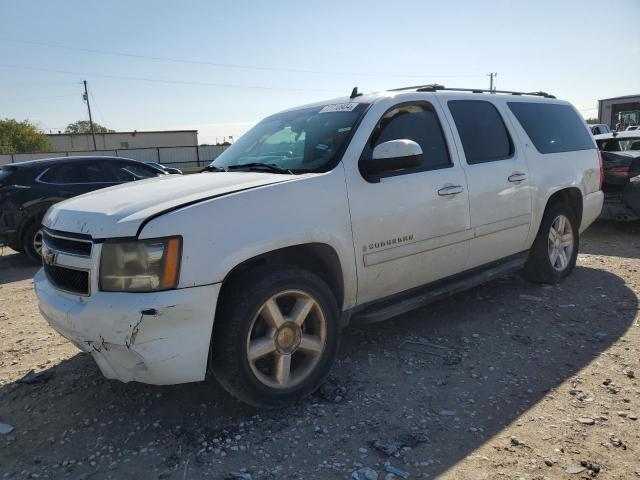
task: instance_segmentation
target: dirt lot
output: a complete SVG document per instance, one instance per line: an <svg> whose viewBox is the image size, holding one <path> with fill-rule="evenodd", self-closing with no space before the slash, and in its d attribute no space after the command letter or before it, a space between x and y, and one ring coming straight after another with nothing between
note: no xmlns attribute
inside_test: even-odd
<svg viewBox="0 0 640 480"><path fill-rule="evenodd" d="M198 384L170 387L158 387L104 380L92 360L50 329L38 313L31 278L35 270L23 257L5 248L0 257L0 421L15 427L10 433L0 434L0 478L140 478L349 479L357 469L372 468L380 479L397 478L386 473L384 463L408 472L411 478L482 479L640 479L640 309L640 225L596 224L584 236L576 272L562 286L538 287L513 275L388 322L345 330L339 355L331 378L318 393L303 403L283 411L259 412L234 401L216 385ZM17 383L30 369L46 372L44 382L29 384ZM376 478L370 470L361 470L353 478Z"/></svg>

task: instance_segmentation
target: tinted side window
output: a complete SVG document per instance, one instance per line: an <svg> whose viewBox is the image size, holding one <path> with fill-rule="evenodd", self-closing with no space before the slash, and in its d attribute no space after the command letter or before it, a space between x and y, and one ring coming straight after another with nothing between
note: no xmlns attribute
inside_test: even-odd
<svg viewBox="0 0 640 480"><path fill-rule="evenodd" d="M52 167L44 173L40 179L43 183L66 184L104 183L109 181L106 177L105 173L97 162L74 162Z"/></svg>
<svg viewBox="0 0 640 480"><path fill-rule="evenodd" d="M467 163L474 164L502 160L509 158L513 155L513 144L502 118L494 105L489 102L476 100L468 101L456 101L448 101L449 109L452 115L462 143Z"/></svg>
<svg viewBox="0 0 640 480"><path fill-rule="evenodd" d="M540 103L514 102L508 102L509 107L539 152L544 154L591 149L595 148L594 141L583 121L573 109L567 105Z"/></svg>
<svg viewBox="0 0 640 480"><path fill-rule="evenodd" d="M386 141L402 139L412 140L419 144L423 153L421 166L411 170L403 170L402 173L409 173L446 167L451 165L448 149L441 126L436 113L430 105L424 103L402 105L389 110L382 118L376 127L368 145L366 155L371 155L374 147Z"/></svg>
<svg viewBox="0 0 640 480"><path fill-rule="evenodd" d="M109 163L115 182L128 182L158 176L159 172L152 168L137 162L118 162L114 161Z"/></svg>

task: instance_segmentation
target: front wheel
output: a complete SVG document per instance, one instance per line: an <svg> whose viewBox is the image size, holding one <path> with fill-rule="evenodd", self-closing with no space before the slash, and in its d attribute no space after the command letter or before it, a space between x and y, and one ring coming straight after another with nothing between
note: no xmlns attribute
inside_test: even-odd
<svg viewBox="0 0 640 480"><path fill-rule="evenodd" d="M533 281L553 284L562 282L571 272L574 268L576 263L579 245L578 223L572 210L566 204L558 204L549 208L545 213L525 267L525 274L527 278Z"/></svg>
<svg viewBox="0 0 640 480"><path fill-rule="evenodd" d="M34 263L42 263L42 253L43 237L42 230L40 226L40 222L35 222L26 227L23 237L23 242L22 247L24 252Z"/></svg>
<svg viewBox="0 0 640 480"><path fill-rule="evenodd" d="M230 284L225 286L215 321L212 348L211 370L221 385L230 393L241 400L256 407L275 408L286 406L310 394L319 387L331 368L337 349L339 338L338 308L332 291L322 279L313 273L296 267L262 267L243 274Z"/></svg>

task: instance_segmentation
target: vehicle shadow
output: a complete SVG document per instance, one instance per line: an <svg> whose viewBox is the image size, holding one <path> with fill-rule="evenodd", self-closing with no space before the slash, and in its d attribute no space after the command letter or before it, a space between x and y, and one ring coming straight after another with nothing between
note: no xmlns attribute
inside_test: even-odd
<svg viewBox="0 0 640 480"><path fill-rule="evenodd" d="M168 478L200 478L206 470L215 478L226 478L227 472L245 467L254 470L254 479L275 477L256 475L255 471L290 465L293 469L286 478L348 478L354 462L379 468L388 456L370 446L377 440L409 441L413 447L392 460L410 471L413 479L426 472L432 479L450 468L512 423L548 393L573 376L624 335L633 322L639 301L621 278L603 270L579 267L562 286L540 287L513 275L380 324L350 327L344 331L338 358L327 383L309 399L281 411L257 411L232 399L215 382L163 387L104 380L89 355L79 354L50 368L53 375L47 383L28 385L12 382L0 387L0 421L10 422L17 430L0 454L0 471L42 473L56 465L58 474L99 478ZM60 465L68 457L83 463ZM134 455L135 461L122 461Z"/></svg>
<svg viewBox="0 0 640 480"><path fill-rule="evenodd" d="M640 258L640 222L618 222L607 220L599 220L590 226L581 239L580 249L580 253L584 253L596 255L614 256L637 259Z"/></svg>
<svg viewBox="0 0 640 480"><path fill-rule="evenodd" d="M24 280L33 277L40 267L32 262L26 255L16 252L8 247L0 247L0 284L4 284L12 282Z"/></svg>

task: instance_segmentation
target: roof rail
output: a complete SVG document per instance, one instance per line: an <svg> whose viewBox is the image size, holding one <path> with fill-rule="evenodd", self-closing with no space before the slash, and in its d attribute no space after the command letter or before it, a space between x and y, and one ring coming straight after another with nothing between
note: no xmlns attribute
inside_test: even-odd
<svg viewBox="0 0 640 480"><path fill-rule="evenodd" d="M481 89L459 88L449 87L449 88L439 84L429 84L425 85L421 85L398 88L392 89L387 91L400 91L415 90L419 92L433 92L442 90L449 91L456 91L478 93L490 93L494 94L497 93L514 95L519 96L523 95L538 96L555 99L556 97L548 93L542 91L534 92L523 92L499 90Z"/></svg>

